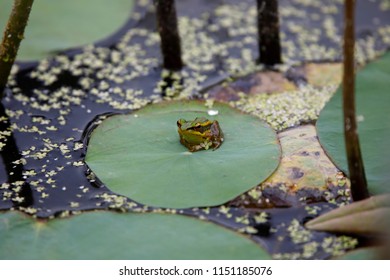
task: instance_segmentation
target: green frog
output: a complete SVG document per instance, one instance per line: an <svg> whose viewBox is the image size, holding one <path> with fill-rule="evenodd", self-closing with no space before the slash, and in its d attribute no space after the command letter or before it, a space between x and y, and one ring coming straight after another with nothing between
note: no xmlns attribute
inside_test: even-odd
<svg viewBox="0 0 390 280"><path fill-rule="evenodd" d="M178 131L180 138L180 142L191 152L195 152L201 150L207 150L211 148L216 149L221 145L224 140L224 136L217 120L211 121L204 117L198 117L191 121L187 121L184 119L180 119L177 121Z"/></svg>

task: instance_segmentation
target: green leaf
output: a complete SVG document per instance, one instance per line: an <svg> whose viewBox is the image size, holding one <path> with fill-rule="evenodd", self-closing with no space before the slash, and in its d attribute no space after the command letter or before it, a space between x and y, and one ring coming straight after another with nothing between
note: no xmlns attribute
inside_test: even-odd
<svg viewBox="0 0 390 280"><path fill-rule="evenodd" d="M376 260L380 259L380 248L374 247L370 247L368 248L364 248L356 250L351 251L344 255L338 258L340 260Z"/></svg>
<svg viewBox="0 0 390 280"><path fill-rule="evenodd" d="M103 39L119 29L126 21L130 15L133 4L133 0L84 0L80 1L76 0L35 0L32 9L28 25L25 34L25 39L21 42L21 47L18 53L17 60L38 60L46 57L54 52L87 44ZM9 0L0 0L0 28L3 30L9 17L13 2Z"/></svg>
<svg viewBox="0 0 390 280"><path fill-rule="evenodd" d="M108 118L93 131L88 147L86 162L99 178L113 191L119 194L127 196L143 204L162 207L180 208L218 205L226 202L260 183L270 175L278 165L280 156L279 146L274 131L257 118L240 112L226 105L216 103L212 109L219 112L217 116L208 116L208 109L201 102L193 101L191 102L168 102L148 106L130 115L119 115ZM222 145L216 150L206 150L190 153L179 141L176 123L179 118L192 119L202 116L218 120L225 137Z"/></svg>
<svg viewBox="0 0 390 280"><path fill-rule="evenodd" d="M362 211L342 216L320 222L313 221L306 224L306 228L311 230L324 231L336 232L340 233L361 234L361 235L368 234L383 234L387 229L386 221L390 220L390 208L379 208L374 210Z"/></svg>
<svg viewBox="0 0 390 280"><path fill-rule="evenodd" d="M56 219L45 222L35 220L15 212L8 212L0 215L0 259L265 259L270 257L265 251L251 240L239 234L208 222L184 216L168 214L149 214L98 212L85 213L78 216L62 219Z"/></svg>
<svg viewBox="0 0 390 280"><path fill-rule="evenodd" d="M367 179L370 193L373 195L390 192L389 184L390 180L390 150L389 146L390 132L390 116L389 112L390 100L390 96L389 92L390 86L390 53L388 53L376 61L370 64L357 74L356 83L356 96L359 137ZM344 140L343 124L342 101L342 93L340 88L321 113L317 125L320 142L336 164L346 172L348 168Z"/></svg>

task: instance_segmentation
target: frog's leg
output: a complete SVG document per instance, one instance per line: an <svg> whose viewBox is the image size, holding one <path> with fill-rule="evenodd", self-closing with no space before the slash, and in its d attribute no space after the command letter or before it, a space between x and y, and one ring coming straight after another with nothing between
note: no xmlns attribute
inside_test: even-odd
<svg viewBox="0 0 390 280"><path fill-rule="evenodd" d="M214 150L220 147L222 144L224 140L224 135L219 125L218 121L214 121L210 128L212 135L213 150Z"/></svg>

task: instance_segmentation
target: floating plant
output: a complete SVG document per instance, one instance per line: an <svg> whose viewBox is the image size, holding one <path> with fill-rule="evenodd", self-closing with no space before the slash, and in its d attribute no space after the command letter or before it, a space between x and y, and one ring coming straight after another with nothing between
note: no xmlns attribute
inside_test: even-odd
<svg viewBox="0 0 390 280"><path fill-rule="evenodd" d="M156 18L156 7L151 0L138 1L125 27L105 41L56 55L39 61L38 65L18 64L11 75L0 112L0 152L3 159L0 163L0 209L5 212L0 214L0 258L30 258L36 252L35 258L119 258L104 243L121 249L130 244L129 237L143 240L142 246L131 252L119 252L123 258L147 258L139 252L154 254L152 258L222 258L228 243L235 244L233 258L264 258L262 247L277 259L320 259L338 256L358 246L357 238L310 230L304 226L305 222L348 201L348 187L343 176L341 201L332 198L341 195L336 187L327 201L308 205L307 193L300 193L289 208L251 209L252 205L267 205L267 192L254 187L272 173L278 162L279 153L275 134L267 140L276 157L271 161L267 158L258 166L253 154L243 155L253 162L251 180L241 179L236 187L217 182L225 173L222 167L216 171L207 165L221 156L239 154L245 145L231 146L235 137L260 139L256 145L261 146L261 137L241 134L243 124L255 124L245 130L262 136L274 133L257 118L240 113L226 105L216 104L214 108L206 110L202 102L198 104L206 118L219 121L224 134L224 143L217 149L192 153L179 143L176 122L179 118L193 119L202 115L182 111L184 105L177 106L178 113L171 119L169 128L162 125L149 126L147 120L164 99L195 97L207 97L202 94L214 84L228 77L224 84L233 80L237 90L233 105L262 119L278 132L316 120L319 111L335 88L328 87L321 70L320 88L308 87L306 82L311 83L309 74L301 71L307 61L319 68L317 61L340 62L341 1L303 1L299 0L279 1L280 33L284 64L271 71L289 80L295 90L275 93L274 80L266 80L269 73L261 73L256 89L248 92L254 80L245 76L262 67L255 64L258 56L258 10L255 1L203 1L201 6L197 1L176 1L183 67L181 71L169 73L167 86ZM94 160L85 137L89 130L84 130L91 122L97 130L116 119L135 121L140 129L120 138L127 145L134 140L149 144L149 156L155 158L157 145L167 139L154 136L157 131L168 131L177 153L173 153L180 161L208 158L197 165L203 168L201 177L193 165L172 175L172 181L177 188L169 195L171 202L140 200L147 204L183 207L194 205L217 205L180 209L163 209L138 203L139 196L126 192L134 184L133 177L119 184L125 188L114 189L103 171L92 173L85 161ZM359 1L359 11L376 17L358 16L358 40L356 46L358 63L363 64L388 47L390 35L388 9L382 5L384 1ZM159 178L170 169L167 163L141 172ZM244 117L252 120L232 122L224 120L225 108ZM68 249L53 249L52 240L67 240ZM181 250L166 256L166 245L172 247L177 238ZM242 157L220 157L229 164L241 165ZM287 192L271 192L270 202L277 201ZM125 170L113 175L115 179L132 170L130 159ZM33 247L31 231L35 233L41 246ZM108 151L112 143L108 141L101 144L101 151ZM151 195L159 195L159 181L150 191ZM243 200L239 207L231 203L236 195ZM224 238L226 233L239 238L243 243ZM127 7L120 10L121 14L129 13L130 1L125 0ZM303 172L293 167L292 175L299 177ZM177 204L176 192L184 197L181 205ZM33 219L11 211L11 209L30 214ZM191 191L202 197L196 197L197 201L190 201ZM208 248L212 251L199 250L191 245ZM165 245L160 247L154 242L161 239ZM248 196L257 203L248 206ZM97 208L106 212L86 213ZM222 192L213 197L207 192ZM224 243L213 242L221 236ZM213 241L206 236L210 230ZM136 138L140 130L146 133ZM189 189L192 184L201 189ZM108 211L120 211L128 213L113 213ZM207 188L208 180L214 184ZM23 253L24 247L32 250ZM253 244L249 238L262 245ZM137 111L148 104L154 104ZM311 175L309 169L304 174Z"/></svg>
<svg viewBox="0 0 390 280"><path fill-rule="evenodd" d="M270 257L261 247L242 235L209 222L178 215L156 213L142 214L129 213L125 214L102 212L85 213L78 216L66 219L57 219L53 221L38 221L14 212L8 212L0 215L0 232L2 240L0 244L0 259L140 259L269 259Z"/></svg>
<svg viewBox="0 0 390 280"><path fill-rule="evenodd" d="M152 105L128 115L117 115L108 118L95 128L89 141L86 162L99 179L110 189L116 193L128 196L136 201L147 205L178 208L208 206L222 204L257 185L271 175L279 163L280 153L279 145L273 130L257 118L240 112L224 104L215 103L212 108L212 114L217 110L219 114L212 116L223 126L224 142L219 148L211 151L199 151L195 153L189 152L187 148L180 144L176 124L179 118L192 119L199 117L209 117L208 113L210 109L199 101L191 102L169 102Z"/></svg>
<svg viewBox="0 0 390 280"><path fill-rule="evenodd" d="M390 53L388 53L369 64L362 70L357 73L356 84L356 97L358 130L369 190L370 194L374 195L390 192L388 184L390 180L390 150L387 146L387 139L390 139L390 115L388 112L388 107L390 103L390 95L388 91L390 84L389 74L390 70ZM344 135L342 123L342 114L341 89L339 89L336 94L329 102L321 113L317 125L320 142L336 164L346 172L348 168L344 143Z"/></svg>

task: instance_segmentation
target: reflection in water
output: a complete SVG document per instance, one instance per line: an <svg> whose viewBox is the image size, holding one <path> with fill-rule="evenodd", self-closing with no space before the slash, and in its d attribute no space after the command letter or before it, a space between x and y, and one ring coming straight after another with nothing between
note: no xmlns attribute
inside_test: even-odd
<svg viewBox="0 0 390 280"><path fill-rule="evenodd" d="M18 149L15 139L13 135L10 122L5 110L4 106L0 102L0 132L3 132L2 135L4 137L1 142L5 144L0 150L0 154L3 162L0 162L0 166L3 165L1 169L5 169L7 174L7 179L0 180L3 182L6 182L11 185L10 190L12 191L12 195L13 207L27 207L32 205L33 199L32 195L32 191L28 183L24 181L23 174L23 164L14 164L22 159Z"/></svg>

